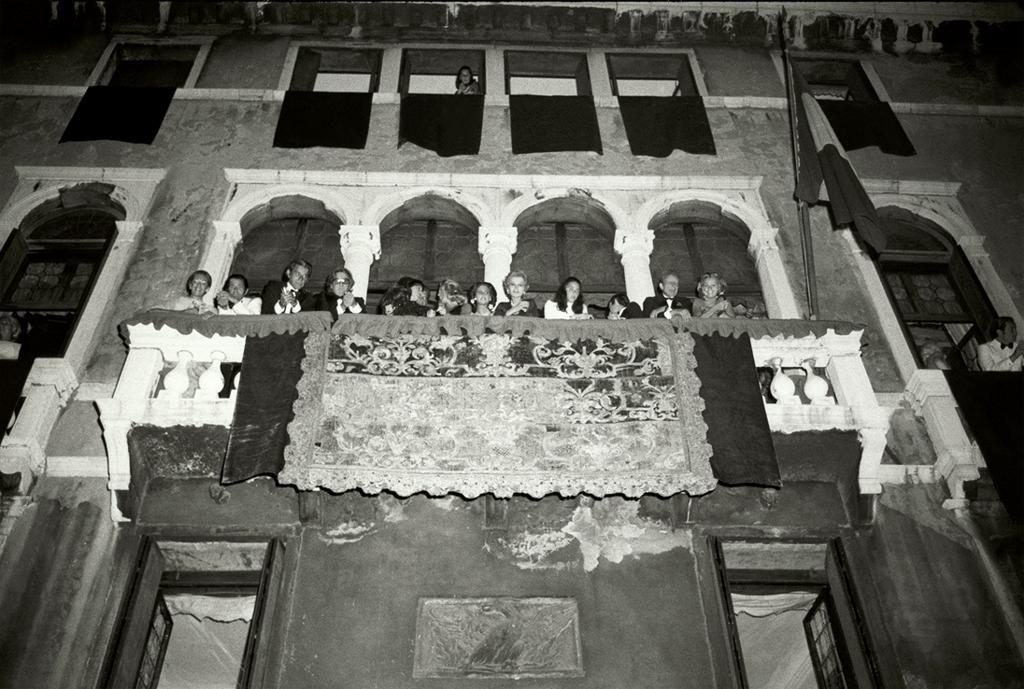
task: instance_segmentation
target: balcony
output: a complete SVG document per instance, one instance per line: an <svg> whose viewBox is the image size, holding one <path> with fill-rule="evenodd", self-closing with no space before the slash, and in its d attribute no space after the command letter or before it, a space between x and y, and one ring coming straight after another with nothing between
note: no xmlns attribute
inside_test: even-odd
<svg viewBox="0 0 1024 689"><path fill-rule="evenodd" d="M290 403L283 449L267 465L223 471L239 481L251 474L273 473L281 483L308 490L380 492L477 495L644 495L702 494L714 489L723 468L708 440L715 400L700 397L715 386L694 347L695 339L718 335L735 344L750 338L748 360L738 362L735 377L758 395L758 368L772 369L771 387L755 404L764 409L765 434L836 429L857 431L863 448L858 474L861 493L880 493L879 470L888 424L888 411L877 404L860 357L861 331L846 323L731 319L679 321L546 321L541 319L454 317L428 319L362 315L344 317L332 326L328 315L203 317L153 310L124 324L131 349L112 398L97 401L108 451L108 475L115 518L124 519L116 496L126 497L140 464L129 451L129 432L136 427L238 427L241 398L269 400L281 396L262 381L290 365L249 367L256 356L246 343L273 335L305 338ZM225 386L224 364L235 364L241 371ZM474 428L474 419L494 419L482 429ZM742 387L730 373L726 387ZM147 467L146 475L160 475L161 467Z"/></svg>

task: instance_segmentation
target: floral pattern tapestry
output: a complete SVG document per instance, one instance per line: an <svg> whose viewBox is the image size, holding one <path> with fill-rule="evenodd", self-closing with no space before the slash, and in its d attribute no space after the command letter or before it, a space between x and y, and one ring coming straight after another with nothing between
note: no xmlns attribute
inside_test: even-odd
<svg viewBox="0 0 1024 689"><path fill-rule="evenodd" d="M547 494L578 495L704 494L715 487L691 336L684 332L620 342L589 334L571 339L504 333L446 335L402 334L366 336L335 329L323 353L322 366L306 361L280 481L305 489L391 491L402 496L424 491L432 495L455 493L472 498L488 492L503 498L516 493L540 497Z"/></svg>

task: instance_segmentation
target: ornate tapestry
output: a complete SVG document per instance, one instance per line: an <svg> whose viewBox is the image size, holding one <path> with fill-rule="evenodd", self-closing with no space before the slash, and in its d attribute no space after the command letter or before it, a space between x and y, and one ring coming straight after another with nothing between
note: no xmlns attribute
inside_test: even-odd
<svg viewBox="0 0 1024 689"><path fill-rule="evenodd" d="M469 498L490 492L502 498L517 493L540 497L549 493L639 496L645 494L705 493L714 487L691 337L685 333L621 342L593 336L569 340L504 333L445 335L401 334L369 337L336 329L332 335L322 377L305 376L279 481L307 489L391 491L403 496L423 491L436 496L455 492Z"/></svg>

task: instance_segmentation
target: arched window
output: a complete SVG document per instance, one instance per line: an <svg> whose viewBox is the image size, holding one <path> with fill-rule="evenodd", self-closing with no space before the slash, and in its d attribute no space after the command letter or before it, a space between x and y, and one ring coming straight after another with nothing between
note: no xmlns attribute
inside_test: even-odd
<svg viewBox="0 0 1024 689"><path fill-rule="evenodd" d="M319 201L302 196L278 197L247 213L241 222L242 240L237 248L230 273L242 273L247 277L251 290L257 292L269 281L282 279L283 272L292 258L303 258L314 266L306 289L318 291L334 267L343 265L339 235L340 219Z"/></svg>
<svg viewBox="0 0 1024 689"><path fill-rule="evenodd" d="M879 218L886 233L886 250L877 256L877 263L889 296L919 365L929 367L945 364L954 368L973 368L975 345L986 337L988 329L996 313L961 248L934 222L898 207L886 207L878 210Z"/></svg>
<svg viewBox="0 0 1024 689"><path fill-rule="evenodd" d="M654 244L651 259L651 269L655 285L665 273L674 272L680 277L680 293L689 298L695 297L697 281L704 272L718 272L728 284L726 295L741 314L753 317L766 317L766 309L756 266L748 250L750 233L747 227L739 220L712 203L695 201L678 202L655 215L648 226L654 233Z"/></svg>
<svg viewBox="0 0 1024 689"><path fill-rule="evenodd" d="M479 221L469 210L450 199L434 194L427 194L407 201L387 215L380 223L381 241L381 257L371 266L367 299L369 310L373 313L381 295L399 279L405 276L421 279L431 292L441 279L452 278L468 290L472 284L483 278L483 263L478 251Z"/></svg>
<svg viewBox="0 0 1024 689"><path fill-rule="evenodd" d="M579 278L588 303L604 306L611 295L625 290L622 266L614 250L615 225L611 217L598 203L587 197L571 196L546 200L525 210L514 222L518 230L517 249L512 261L512 269L525 271L529 277L531 293L539 297L551 297L562 281L571 276Z"/></svg>
<svg viewBox="0 0 1024 689"><path fill-rule="evenodd" d="M58 196L34 209L10 235L0 258L0 312L12 312L22 324L22 358L63 356L108 249L117 232L116 221L125 219L124 209L110 199L111 185L88 183L63 189Z"/></svg>

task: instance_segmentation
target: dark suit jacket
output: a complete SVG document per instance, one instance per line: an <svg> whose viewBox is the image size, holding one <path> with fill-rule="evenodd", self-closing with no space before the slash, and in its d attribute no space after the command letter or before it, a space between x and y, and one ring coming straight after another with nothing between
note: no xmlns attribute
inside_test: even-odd
<svg viewBox="0 0 1024 689"><path fill-rule="evenodd" d="M668 300L663 296L659 295L657 296L649 297L644 300L642 312L643 317L649 317L652 312L660 307L665 306ZM672 299L672 310L691 309L689 300L677 296Z"/></svg>
<svg viewBox="0 0 1024 689"><path fill-rule="evenodd" d="M633 319L646 317L641 307L634 302L630 301L620 315L625 319ZM654 308L658 308L657 304Z"/></svg>
<svg viewBox="0 0 1024 689"><path fill-rule="evenodd" d="M279 301L284 284L282 281L270 281L264 288L261 294L262 301L261 314L268 315L276 315L275 304ZM303 289L298 291L296 296L303 311L311 310L313 295Z"/></svg>
<svg viewBox="0 0 1024 689"><path fill-rule="evenodd" d="M340 298L333 294L329 294L325 292L319 292L310 301L309 310L314 311L327 311L331 313L332 317L332 321L336 321L338 317L337 304ZM358 304L361 310L358 313L366 313L366 308L365 301L359 297L354 297L354 304ZM303 310L306 310L307 306L303 305Z"/></svg>
<svg viewBox="0 0 1024 689"><path fill-rule="evenodd" d="M539 318L543 318L543 313L532 299L526 299L529 305L526 312L517 313L515 316ZM495 307L494 314L496 316L505 316L507 312L511 307L511 302L501 302Z"/></svg>

